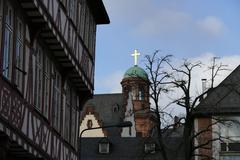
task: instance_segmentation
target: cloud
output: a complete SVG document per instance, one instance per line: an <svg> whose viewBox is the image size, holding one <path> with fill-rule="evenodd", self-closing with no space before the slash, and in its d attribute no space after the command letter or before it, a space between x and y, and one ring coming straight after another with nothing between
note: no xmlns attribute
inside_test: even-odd
<svg viewBox="0 0 240 160"><path fill-rule="evenodd" d="M222 19L214 15L206 15L201 19L197 18L194 13L186 10L182 7L183 1L160 1L156 2L152 0L133 0L104 0L106 7L113 25L123 28L127 31L130 30L133 35L137 36L150 37L157 36L177 38L179 37L195 37L195 39L199 39L206 40L206 38L217 37L217 38L222 35L228 30L226 25Z"/></svg>
<svg viewBox="0 0 240 160"><path fill-rule="evenodd" d="M150 36L155 35L155 36L161 34L172 34L181 31L185 30L187 27L191 22L191 16L188 14L184 12L167 9L163 9L159 10L154 13L147 18L143 19L142 20L136 28L135 32L138 34L142 35L146 35Z"/></svg>
<svg viewBox="0 0 240 160"><path fill-rule="evenodd" d="M226 27L222 20L214 16L209 16L205 17L206 18L200 20L196 23L199 28L200 29L205 32L213 36L217 36L221 35L226 31Z"/></svg>
<svg viewBox="0 0 240 160"><path fill-rule="evenodd" d="M212 62L212 58L218 56L215 54L210 52L206 52L197 57L195 57L189 58L189 61L194 62L200 61L203 63L201 67L198 67L193 70L192 75L192 80L191 91L190 89L191 94L190 94L193 98L201 94L202 92L202 83L201 79L206 78L207 80L207 87L210 87L210 81L211 73L208 67L210 66ZM219 76L217 76L214 82L214 86L216 86L224 80L239 64L240 59L240 55L231 55L227 56L224 56L219 59L215 60L217 64L222 63L223 65L227 65L227 70L225 70L219 73ZM179 89L175 89L174 91L167 94L162 95L160 98L160 106L163 108L169 104L171 102L179 98L184 93ZM170 112L174 115L178 115L184 113L184 108L181 107L175 104L172 104L172 105L165 110L165 111ZM176 67L181 65L183 61L175 58L174 62L174 66L176 66Z"/></svg>
<svg viewBox="0 0 240 160"><path fill-rule="evenodd" d="M203 63L201 67L197 68L194 69L192 73L192 80L191 95L194 97L202 93L202 83L201 79L206 78L208 86L210 86L210 77L211 71L207 68L211 65L211 61L213 57L217 57L217 54L215 54L211 52L205 52L200 55L200 56L190 58L188 59L192 62L200 61ZM122 88L120 83L123 77L124 71L115 71L99 79L96 83L97 92L98 94L103 93L120 93L122 92ZM214 86L216 86L220 83L239 65L240 59L240 55L227 55L229 56L224 56L219 59L216 60L216 63L222 63L223 65L227 65L228 70L227 70L220 72L219 76L216 77ZM159 101L161 108L166 107L169 103L178 98L183 94L181 90L178 89L171 92L168 94L164 94L160 97L160 101ZM172 114L173 116L176 115L183 115L185 111L184 108L180 107L175 104L167 108L165 111ZM183 61L183 60L179 59L175 59L174 61L173 59L174 64L176 67L181 65ZM153 107L154 109L154 104L151 100L151 107Z"/></svg>
<svg viewBox="0 0 240 160"><path fill-rule="evenodd" d="M207 79L208 81L208 85L210 85L210 70L207 68L211 65L212 61L211 61L213 57L217 57L217 54L215 54L211 52L205 52L200 55L200 56L190 58L188 59L192 62L202 61L202 66L193 70L192 77L192 89L191 91L193 95L196 95L201 93L202 89L202 84L201 79ZM103 90L104 91L108 93L118 93L122 92L122 88L120 83L123 77L124 73L125 72L120 70L111 73L96 81L96 87L100 89L102 89L101 90L97 90L97 92L102 92L100 91ZM231 55L227 56L224 56L216 60L216 63L222 63L223 65L227 65L227 70L220 72L219 76L216 77L215 82L215 86L217 85L225 78L239 65L240 59L240 55ZM176 67L181 65L184 61L180 59L176 59L174 60L173 60ZM163 106L167 104L167 100L166 103L162 103ZM161 99L161 102L166 101L163 99ZM177 93L178 96L181 93ZM170 97L175 97L171 95Z"/></svg>

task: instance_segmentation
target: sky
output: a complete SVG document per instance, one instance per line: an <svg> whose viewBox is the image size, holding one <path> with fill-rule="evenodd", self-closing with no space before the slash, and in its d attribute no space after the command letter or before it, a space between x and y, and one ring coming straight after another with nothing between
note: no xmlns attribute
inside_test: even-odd
<svg viewBox="0 0 240 160"><path fill-rule="evenodd" d="M207 65L211 62L211 58L215 56L220 57L218 61L228 65L228 68L232 70L239 65L240 59L240 0L148 0L103 0L104 4L109 16L111 22L107 25L99 25L97 29L96 55L95 78L95 94L104 93L117 93L121 92L121 87L120 83L126 70L134 65L134 60L131 55L136 48L141 54L139 62L140 67L144 68L144 55L151 54L156 50L160 50L162 55L170 54L174 56L175 62L180 64L182 59L199 60ZM199 90L202 78L208 78L209 76L205 66L194 73L195 93ZM217 83L221 82L231 71L227 71L217 78Z"/></svg>

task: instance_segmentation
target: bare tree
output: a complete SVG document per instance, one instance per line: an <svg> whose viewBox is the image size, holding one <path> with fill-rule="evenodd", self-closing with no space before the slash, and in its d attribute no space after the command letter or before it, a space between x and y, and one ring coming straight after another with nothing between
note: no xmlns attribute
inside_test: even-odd
<svg viewBox="0 0 240 160"><path fill-rule="evenodd" d="M228 70L227 67L227 65L225 65L220 62L221 63L216 63L216 60L221 58L219 57L212 57L212 63L209 67L208 65L208 68L211 72L211 87L212 89L214 85L214 81L216 77L217 75L218 77L219 72L226 70Z"/></svg>
<svg viewBox="0 0 240 160"><path fill-rule="evenodd" d="M159 99L162 93L164 93L168 92L169 89L164 83L169 77L168 73L167 73L163 67L170 62L171 55L168 55L161 57L158 56L159 52L158 50L154 52L153 55L148 55L144 58L146 58L146 70L149 75L150 87L150 97L153 101L155 107L154 111L157 117L157 131L159 143L162 155L164 160L168 160L166 149L166 148L163 142L163 138L164 138L162 133L163 133L161 129L162 122L160 114L164 111L159 107Z"/></svg>
<svg viewBox="0 0 240 160"><path fill-rule="evenodd" d="M167 126L161 128L163 119L160 115L164 112L160 106L159 97L164 93L168 93L172 89L176 89L181 91L182 95L176 99L172 102L178 105L175 107L183 107L185 111L185 117L183 117L176 122L183 125L183 143L185 159L190 160L195 156L197 156L208 159L214 159L213 157L203 154L196 154L195 150L202 149L211 149L210 145L213 141L222 140L227 139L221 136L218 132L214 134L219 135L217 138L207 139L204 137L208 134L213 132L212 129L213 126L219 124L224 124L230 120L219 119L215 118L213 122L207 125L198 132L195 132L194 127L194 113L196 108L203 96L213 89L214 84L214 80L220 71L226 70L226 65L216 63L216 57L213 58L213 62L209 68L211 72L211 87L199 95L195 95L191 93L191 89L193 82L193 71L198 68L202 66L202 64L200 61L192 62L188 60L184 60L180 66L174 66L170 61L171 55L159 57L159 51L155 51L152 55L146 55L146 69L149 75L151 93L150 96L154 102L155 110L158 120L158 134L159 142L164 160L168 160L167 149L163 142L163 132L170 128L175 124ZM195 144L195 140L204 139L201 143ZM166 69L166 63L171 69ZM182 119L184 119L184 123L182 123Z"/></svg>

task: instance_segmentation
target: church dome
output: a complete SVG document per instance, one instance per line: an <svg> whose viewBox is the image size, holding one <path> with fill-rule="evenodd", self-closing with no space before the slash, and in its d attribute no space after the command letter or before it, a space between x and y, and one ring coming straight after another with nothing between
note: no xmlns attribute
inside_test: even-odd
<svg viewBox="0 0 240 160"><path fill-rule="evenodd" d="M134 66L130 68L125 72L124 77L124 78L137 77L141 78L145 80L148 80L148 76L146 72L145 73L144 69L141 68L136 65L134 65Z"/></svg>

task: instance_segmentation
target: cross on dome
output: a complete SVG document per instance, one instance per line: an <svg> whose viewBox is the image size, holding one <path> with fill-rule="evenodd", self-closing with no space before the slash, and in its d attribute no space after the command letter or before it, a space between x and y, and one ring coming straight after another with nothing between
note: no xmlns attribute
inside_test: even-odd
<svg viewBox="0 0 240 160"><path fill-rule="evenodd" d="M137 65L138 60L138 56L140 56L140 53L135 49L133 54L130 55L134 57L134 65Z"/></svg>

